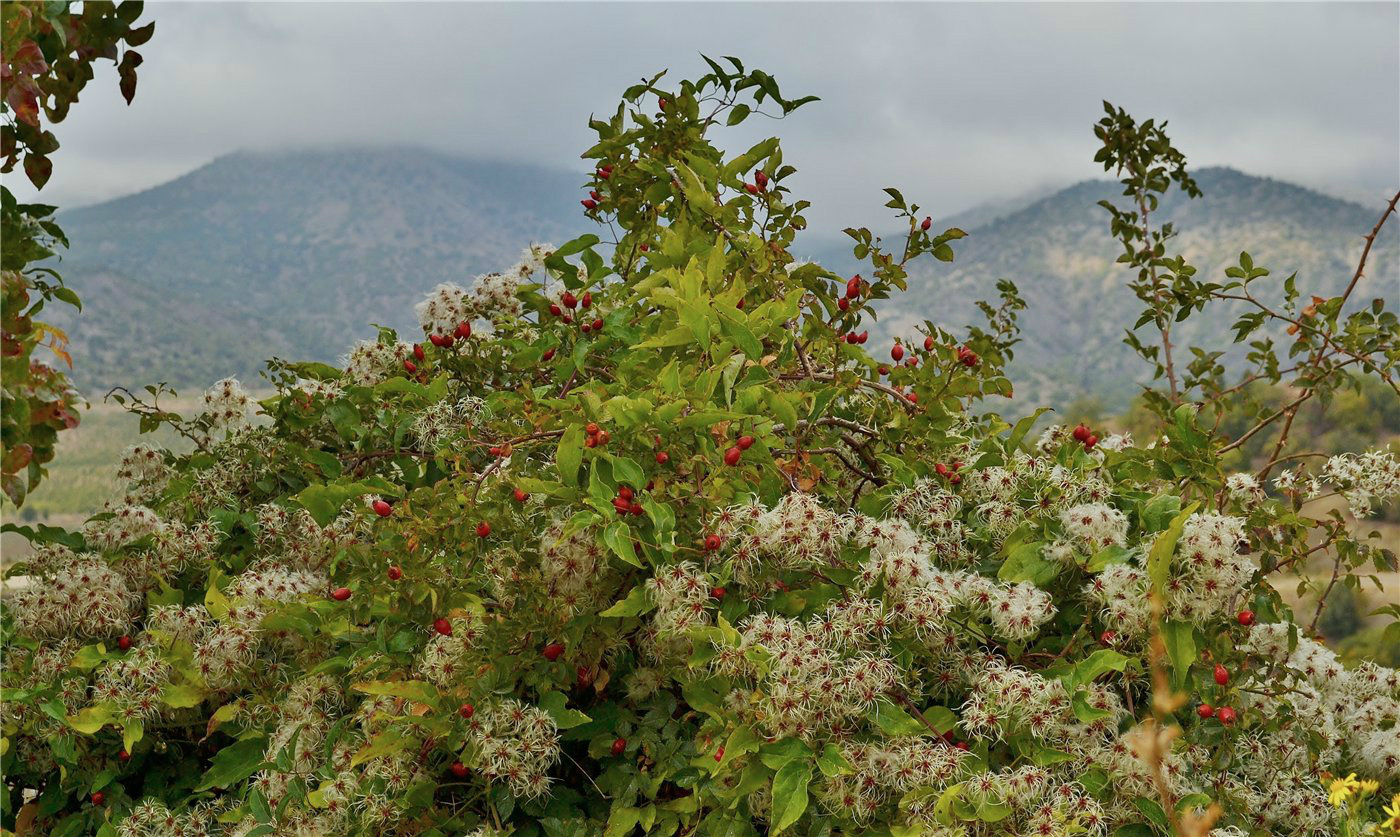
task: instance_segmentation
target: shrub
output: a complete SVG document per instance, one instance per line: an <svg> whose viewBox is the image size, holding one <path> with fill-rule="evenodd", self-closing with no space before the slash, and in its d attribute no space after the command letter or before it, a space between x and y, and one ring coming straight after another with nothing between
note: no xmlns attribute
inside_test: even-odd
<svg viewBox="0 0 1400 837"><path fill-rule="evenodd" d="M586 835L913 834L1321 834L1381 818L1378 799L1400 786L1397 672L1368 663L1347 670L1280 601L1266 578L1320 550L1346 569L1378 552L1341 523L1303 518L1301 497L1336 488L1360 511L1400 488L1396 460L1383 452L1295 473L1271 499L1253 476L1222 473L1217 454L1227 446L1178 386L1160 399L1164 423L1150 444L1058 425L1029 441L1039 410L1010 423L989 408L1013 395L1002 369L1014 350L1019 296L1009 282L962 336L933 325L866 352L870 306L902 291L912 258L951 260L959 229L935 232L898 190L887 190L905 231L892 246L867 229L848 230L866 273L842 278L790 255L805 218L776 138L729 159L710 143L714 127L796 109L770 76L734 65L668 88L658 77L628 90L615 115L591 123L599 136L585 209L610 235L527 249L520 264L465 288L441 284L417 306L425 339L413 344L388 331L352 348L342 368L272 360L269 397L256 400L233 380L216 383L192 418L156 407L162 389L123 399L150 427L171 426L196 446L187 456L139 445L122 462L126 491L78 532L29 532L43 544L23 570L35 580L4 614L5 826L54 835L460 834L582 837ZM1356 772L1385 786L1341 785L1329 803L1329 775Z"/></svg>

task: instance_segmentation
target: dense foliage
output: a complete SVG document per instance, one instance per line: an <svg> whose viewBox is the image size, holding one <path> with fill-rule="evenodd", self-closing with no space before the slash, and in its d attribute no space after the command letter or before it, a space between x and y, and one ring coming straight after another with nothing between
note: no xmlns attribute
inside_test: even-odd
<svg viewBox="0 0 1400 837"><path fill-rule="evenodd" d="M529 248L519 265L462 287L442 284L418 304L421 343L387 332L351 350L342 367L273 360L273 395L257 402L233 379L217 383L192 418L158 407L159 387L127 401L148 427L173 427L196 447L188 456L139 445L123 461L126 491L76 533L37 532L30 587L5 612L4 825L20 833L130 835L517 834L526 837L810 835L1331 834L1400 826L1390 795L1400 791L1400 674L1371 663L1348 669L1312 637L1317 616L1290 613L1266 578L1320 552L1336 558L1337 577L1390 559L1343 514L1316 521L1299 512L1304 499L1337 491L1358 517L1400 492L1400 464L1386 451L1293 464L1270 493L1260 474L1223 472L1220 451L1238 447L1189 396L1204 370L1152 402L1161 420L1148 444L1061 425L1030 438L1039 410L1010 424L991 409L1016 404L1003 368L1014 352L1020 299L1009 282L961 336L932 326L866 353L871 305L902 292L912 259L952 261L961 230L936 231L896 189L887 191L907 234L889 244L865 229L847 230L867 271L847 278L789 255L807 207L784 185L793 172L775 138L726 159L709 135L758 111L781 117L808 100L786 100L772 78L731 61L695 82L637 84L597 130L586 210L609 235ZM1343 300L1306 324L1324 361L1338 345L1369 358L1352 364L1385 379L1395 363L1393 315L1368 307L1370 328L1338 327ZM1114 216L1133 266L1149 309L1167 306L1146 217ZM1148 207L1165 134L1115 145ZM1175 318L1212 293L1183 283Z"/></svg>
<svg viewBox="0 0 1400 837"><path fill-rule="evenodd" d="M19 203L8 187L0 186L0 353L0 372L3 376L0 405L0 490L17 506L44 476L44 465L52 459L59 431L77 426L79 397L66 374L35 354L43 346L72 367L66 333L37 319L47 303L57 301L80 307L79 298L50 264L41 265L69 242L53 218L56 206ZM0 6L0 114L5 118L0 127L0 173L9 174L20 164L34 187L41 190L52 174L51 155L60 143L45 123L61 123L92 76L97 59L111 59L117 66L121 93L129 104L134 96L142 57L135 49L154 34L154 23L133 27L144 7L139 0L118 3L90 0L78 4L61 2L8 2Z"/></svg>

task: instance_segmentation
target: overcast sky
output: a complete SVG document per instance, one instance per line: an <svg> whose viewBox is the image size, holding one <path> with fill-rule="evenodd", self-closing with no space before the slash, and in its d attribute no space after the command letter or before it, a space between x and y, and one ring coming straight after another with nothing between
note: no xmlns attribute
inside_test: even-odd
<svg viewBox="0 0 1400 837"><path fill-rule="evenodd" d="M1140 117L1168 118L1175 142L1196 166L1224 164L1373 203L1400 183L1400 3L1336 4L765 4L147 3L145 19L157 21L132 107L122 104L112 71L101 74L57 131L62 144L44 200L71 207L153 186L236 149L357 144L416 144L471 156L574 167L591 140L587 116L611 111L625 86L662 67L679 79L705 70L698 54L734 55L777 76L787 96L822 96L781 123L756 118L725 145L739 146L776 130L785 139L786 159L802 170L797 190L815 201L814 225L874 223L882 216L880 186L897 185L937 215L1100 174L1091 129L1105 97ZM13 176L6 182L24 198L32 196Z"/></svg>

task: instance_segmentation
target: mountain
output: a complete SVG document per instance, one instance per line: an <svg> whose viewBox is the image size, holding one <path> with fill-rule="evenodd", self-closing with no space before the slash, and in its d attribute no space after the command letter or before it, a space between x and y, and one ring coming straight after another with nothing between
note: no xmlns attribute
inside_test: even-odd
<svg viewBox="0 0 1400 837"><path fill-rule="evenodd" d="M198 387L230 373L253 381L267 356L334 360L357 338L375 336L371 322L406 329L414 325L411 305L424 291L445 280L468 285L473 276L510 266L530 242L568 240L585 226L574 197L583 178L563 170L462 159L415 149L233 153L168 183L134 195L61 214L60 221L73 244L58 268L83 299L85 311L60 319L73 341L77 381L87 392L100 393L114 385L135 386L161 380Z"/></svg>
<svg viewBox="0 0 1400 837"><path fill-rule="evenodd" d="M1017 348L1011 377L1023 402L1065 404L1085 395L1099 398L1109 409L1122 409L1145 379L1146 364L1122 343L1125 328L1136 321L1142 305L1125 285L1131 273L1116 261L1122 246L1109 236L1108 215L1096 202L1103 200L1122 201L1120 185L1107 181L1084 181L978 226L966 227L969 237L954 243L956 258L950 265L926 258L912 265L909 289L871 331L884 342L896 335L909 336L926 318L951 330L982 320L972 304L975 299L996 300L995 280L1012 279L1029 305L1020 318L1024 341ZM1173 223L1179 235L1168 244L1169 252L1180 252L1198 269L1197 278L1225 282L1224 270L1246 251L1272 274L1251 284L1254 293L1277 310L1283 298L1283 281L1295 271L1300 294L1326 296L1341 293L1355 271L1364 241L1384 207L1345 202L1278 180L1247 175L1229 168L1203 168L1193 173L1204 196L1193 200L1173 190L1153 217ZM1348 310L1379 296L1393 308L1400 300L1400 227L1392 218L1373 249L1365 276ZM1224 303L1195 315L1172 330L1177 363L1189 363L1189 344L1220 350L1232 348L1231 325L1246 304ZM857 270L846 251L839 261L833 253L822 262L833 269ZM1149 324L1138 333L1144 343L1156 344L1156 330Z"/></svg>
<svg viewBox="0 0 1400 837"><path fill-rule="evenodd" d="M562 170L462 159L412 148L231 154L176 180L132 196L61 215L72 245L60 270L84 299L85 311L59 321L73 339L77 381L90 393L162 380L193 388L232 373L253 381L267 356L333 361L378 323L413 333L412 302L439 281L469 282L474 275L509 266L530 241L562 242L590 228L575 203L584 177ZM1093 394L1114 408L1127 402L1144 367L1120 341L1139 310L1097 200L1116 198L1120 188L1107 181L1086 181L1015 206L986 205L946 219L968 230L952 265L927 259L915 263L909 289L874 327L880 341L912 333L925 318L956 329L976 319L973 300L994 297L997 278L1012 279L1029 302L1014 371L1018 400L1063 402ZM1195 172L1205 196L1193 201L1172 193L1158 212L1181 232L1175 243L1205 277L1220 277L1242 249L1271 270L1269 294L1280 295L1282 279L1295 270L1302 293L1335 294L1346 284L1380 209L1333 199L1299 187L1221 167ZM1391 223L1378 244L1357 298L1400 297L1399 223ZM1230 313L1188 320L1177 340L1229 344ZM857 272L848 249L828 242L798 244L838 273Z"/></svg>

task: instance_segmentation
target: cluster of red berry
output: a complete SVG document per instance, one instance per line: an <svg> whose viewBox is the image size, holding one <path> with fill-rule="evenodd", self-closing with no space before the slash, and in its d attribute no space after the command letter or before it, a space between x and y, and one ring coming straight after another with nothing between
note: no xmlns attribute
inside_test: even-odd
<svg viewBox="0 0 1400 837"><path fill-rule="evenodd" d="M613 499L613 504L619 516L630 514L637 517L644 513L644 509L638 501L632 488L623 484L618 489L617 496Z"/></svg>
<svg viewBox="0 0 1400 837"><path fill-rule="evenodd" d="M756 170L754 174L754 182L750 183L744 183L744 187L747 192L753 196L766 191L769 181L768 175L761 170Z"/></svg>
<svg viewBox="0 0 1400 837"><path fill-rule="evenodd" d="M748 450L755 442L754 436L748 435L742 435L737 439L735 444L726 450L723 458L724 462L727 466L734 466L738 464L744 451Z"/></svg>
<svg viewBox="0 0 1400 837"><path fill-rule="evenodd" d="M1097 436L1093 434L1086 425L1080 423L1072 430L1072 435L1075 440L1083 445L1086 451L1091 450L1096 446L1099 440Z"/></svg>
<svg viewBox="0 0 1400 837"><path fill-rule="evenodd" d="M590 213L596 210L600 206L603 201L603 197L599 191L595 189L589 191L589 198L580 201L585 210ZM606 164L596 169L596 176L601 180L606 180L610 179L614 167L610 164Z"/></svg>

